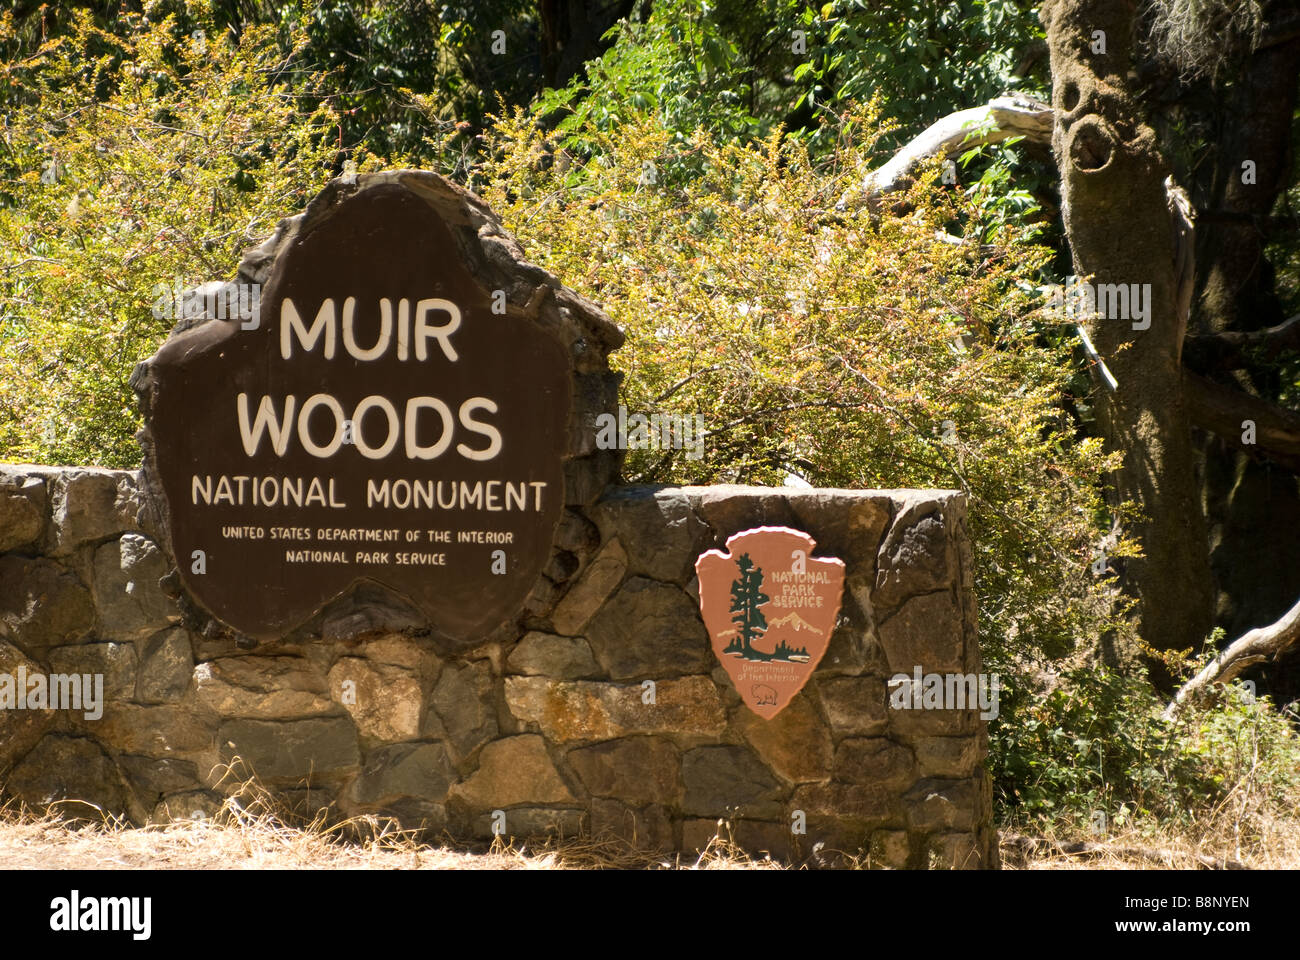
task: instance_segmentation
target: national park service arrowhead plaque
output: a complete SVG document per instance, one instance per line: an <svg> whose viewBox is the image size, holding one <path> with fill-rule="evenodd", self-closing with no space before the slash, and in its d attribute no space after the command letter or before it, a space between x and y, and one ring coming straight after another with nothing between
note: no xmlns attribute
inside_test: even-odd
<svg viewBox="0 0 1300 960"><path fill-rule="evenodd" d="M806 533L787 528L765 526L736 533L726 541L727 551L707 550L696 561L702 617L715 652L748 707L767 720L779 713L803 687L825 653L839 613L846 567L841 559L812 557L815 540Z"/></svg>

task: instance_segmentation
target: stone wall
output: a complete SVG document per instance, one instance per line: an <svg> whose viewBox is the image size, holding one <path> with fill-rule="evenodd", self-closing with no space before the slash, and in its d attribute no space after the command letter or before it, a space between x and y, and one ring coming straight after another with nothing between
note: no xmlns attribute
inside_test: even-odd
<svg viewBox="0 0 1300 960"><path fill-rule="evenodd" d="M546 570L545 591L512 623L472 650L433 633L391 596L362 587L277 642L259 644L224 630L188 605L164 554L139 522L138 474L126 471L0 466L0 674L101 674L106 702L98 719L73 710L0 710L0 782L7 797L38 808L58 799L83 800L138 823L217 810L234 781L221 771L235 756L300 812L379 813L460 837L489 837L503 814L506 834L616 835L649 849L693 851L705 845L725 817L742 846L786 858L832 863L838 850L891 867L996 866L984 723L977 710L891 709L886 680L896 673L980 671L964 499L951 491L855 491L725 487L612 487L588 506L570 504L556 537L564 549ZM843 558L848 574L839 625L813 678L788 708L768 722L746 708L711 651L698 606L694 559L738 531L763 524L796 526L818 540L816 554ZM65 815L90 809L62 803Z"/></svg>

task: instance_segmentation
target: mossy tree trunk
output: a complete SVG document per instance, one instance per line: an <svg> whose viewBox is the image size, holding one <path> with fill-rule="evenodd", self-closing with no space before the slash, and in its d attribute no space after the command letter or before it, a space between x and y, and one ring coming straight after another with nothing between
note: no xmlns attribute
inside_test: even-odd
<svg viewBox="0 0 1300 960"><path fill-rule="evenodd" d="M1142 115L1132 88L1135 4L1126 0L1048 0L1039 12L1047 31L1056 117L1053 145L1060 173L1064 220L1077 274L1097 284L1150 285L1150 326L1140 330L1125 318L1094 318L1088 332L1119 387L1113 391L1097 387L1097 415L1109 446L1123 452L1123 467L1114 479L1117 497L1134 501L1144 516L1137 527L1145 557L1128 561L1121 570L1125 587L1139 598L1139 630L1147 643L1158 650L1198 645L1209 631L1214 593L1195 455L1182 392L1181 352L1191 280L1189 244L1171 207L1165 181L1169 173L1155 134Z"/></svg>

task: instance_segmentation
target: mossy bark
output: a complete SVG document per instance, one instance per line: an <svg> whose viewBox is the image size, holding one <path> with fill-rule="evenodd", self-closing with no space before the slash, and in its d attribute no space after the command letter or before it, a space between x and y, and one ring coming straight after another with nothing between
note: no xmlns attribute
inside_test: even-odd
<svg viewBox="0 0 1300 960"><path fill-rule="evenodd" d="M1143 515L1137 529L1145 556L1122 565L1124 586L1139 599L1139 630L1146 643L1160 650L1196 646L1209 631L1213 589L1196 461L1182 398L1180 353L1186 323L1177 306L1180 278L1175 260L1176 233L1164 182L1169 171L1153 130L1145 121L1131 89L1135 5L1127 0L1048 0L1039 12L1047 32L1057 118L1052 141L1060 173L1065 226L1077 274L1096 284L1149 284L1150 326L1136 331L1131 319L1098 317L1089 323L1089 335L1119 384L1116 392L1097 387L1097 411L1108 445L1123 452L1123 465L1114 480L1117 497L1135 502Z"/></svg>

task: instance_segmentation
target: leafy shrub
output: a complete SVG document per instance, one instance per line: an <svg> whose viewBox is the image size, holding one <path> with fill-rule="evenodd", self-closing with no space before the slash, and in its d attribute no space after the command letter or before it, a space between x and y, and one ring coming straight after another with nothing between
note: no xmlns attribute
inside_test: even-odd
<svg viewBox="0 0 1300 960"><path fill-rule="evenodd" d="M1172 723L1160 717L1165 705L1141 672L1126 673L1098 664L1064 671L1057 686L1044 696L1028 698L1000 716L990 735L998 805L1016 820L1047 820L1080 830L1127 827L1153 831L1168 827L1212 833L1226 821L1243 841L1259 841L1270 816L1289 813L1296 798L1295 774L1300 767L1300 740L1293 729L1294 715L1277 709L1266 697L1256 700L1240 682L1227 685L1221 698L1211 706L1189 707Z"/></svg>
<svg viewBox="0 0 1300 960"><path fill-rule="evenodd" d="M1074 369L1069 342L1041 322L1026 287L1046 254L957 193L935 188L933 170L908 196L910 215L877 217L835 209L837 200L869 163L877 123L871 110L845 116L835 152L815 161L806 144L777 134L748 145L699 133L683 142L654 114L642 113L609 132L594 123L584 132L596 148L586 164L549 146L545 132L521 113L497 123L493 153L474 183L522 240L531 258L605 306L629 337L612 361L625 375L622 399L631 413L702 414L708 431L706 456L692 460L686 449L630 450L626 473L639 481L783 483L791 476L822 487L954 487L969 496L982 643L992 669L1019 669L1038 658L1056 659L1113 625L1113 597L1089 569L1104 512L1096 484L1110 462L1095 439L1079 439L1061 405ZM951 222L964 222L993 247L938 241L935 234Z"/></svg>
<svg viewBox="0 0 1300 960"><path fill-rule="evenodd" d="M301 80L285 69L269 28L249 27L237 40L214 28L200 40L168 18L154 23L136 15L117 35L96 28L88 12L79 11L68 31L49 40L30 56L9 59L0 79L0 97L11 109L0 158L0 339L0 456L10 460L130 466L139 463L135 401L126 381L134 364L152 352L171 326L162 290L232 277L243 249L269 232L280 217L300 209L327 179L336 154L328 136L337 119L326 108L300 109ZM0 19L0 47L10 54L21 45L11 14Z"/></svg>

